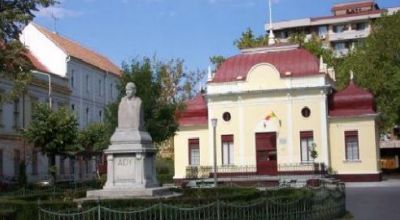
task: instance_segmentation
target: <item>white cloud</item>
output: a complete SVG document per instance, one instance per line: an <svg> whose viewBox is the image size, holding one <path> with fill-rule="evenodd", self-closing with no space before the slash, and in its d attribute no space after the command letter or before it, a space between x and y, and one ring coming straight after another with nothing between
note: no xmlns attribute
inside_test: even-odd
<svg viewBox="0 0 400 220"><path fill-rule="evenodd" d="M78 17L82 15L83 13L79 11L70 10L62 7L56 6L52 6L50 7L44 8L40 8L36 15L40 17L46 17L50 18L54 17L59 19L67 17Z"/></svg>

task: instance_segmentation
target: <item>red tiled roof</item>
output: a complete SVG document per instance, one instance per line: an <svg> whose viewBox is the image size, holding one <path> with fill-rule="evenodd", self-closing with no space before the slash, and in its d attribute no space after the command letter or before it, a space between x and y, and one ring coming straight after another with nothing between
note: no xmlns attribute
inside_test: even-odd
<svg viewBox="0 0 400 220"><path fill-rule="evenodd" d="M360 12L353 14L334 15L329 16L315 17L311 18L310 17L311 21L315 21L319 20L328 19L342 18L347 17L353 17L365 15L381 14L386 12L388 10L382 9L380 10L376 10Z"/></svg>
<svg viewBox="0 0 400 220"><path fill-rule="evenodd" d="M186 107L184 110L177 113L178 122L180 126L202 125L206 125L208 122L208 113L207 104L203 94L199 94L190 100L185 103Z"/></svg>
<svg viewBox="0 0 400 220"><path fill-rule="evenodd" d="M80 45L80 44L59 35L49 31L46 29L35 24L34 25L35 27L57 45L62 49L69 55L80 60L96 67L103 70L111 73L117 76L121 76L121 69L114 64L107 58L91 50Z"/></svg>
<svg viewBox="0 0 400 220"><path fill-rule="evenodd" d="M337 92L333 93L330 97L329 108L329 116L337 117L340 116L356 116L370 114L374 114L376 113L374 105L374 99L373 95L369 92L365 90L358 87L351 81L349 85L344 90Z"/></svg>
<svg viewBox="0 0 400 220"><path fill-rule="evenodd" d="M285 77L285 72L291 72L292 77L315 75L319 74L319 60L313 55L305 49L291 49L293 50L278 51L274 51L263 53L241 54L228 58L218 69L212 82L228 82L232 81L245 80L250 69L255 65L262 63L269 63L275 66L280 73L281 77Z"/></svg>
<svg viewBox="0 0 400 220"><path fill-rule="evenodd" d="M332 10L339 10L355 8L365 7L372 6L375 4L373 1L362 1L358 2L353 2L347 3L337 4L332 7Z"/></svg>

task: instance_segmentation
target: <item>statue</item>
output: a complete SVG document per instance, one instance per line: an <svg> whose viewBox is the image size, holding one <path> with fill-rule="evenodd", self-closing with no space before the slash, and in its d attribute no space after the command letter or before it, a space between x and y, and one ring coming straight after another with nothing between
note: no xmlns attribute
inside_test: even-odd
<svg viewBox="0 0 400 220"><path fill-rule="evenodd" d="M126 85L126 95L120 101L118 112L118 126L115 131L110 140L111 144L104 152L107 156L107 180L105 185L102 190L87 191L87 197L92 198L119 198L141 196L156 196L170 192L165 188L159 187L156 177L155 168L155 156L156 150L152 142L151 136L145 131L144 124L144 113L141 99L135 96L136 92L136 87L134 83L130 82Z"/></svg>
<svg viewBox="0 0 400 220"><path fill-rule="evenodd" d="M118 128L128 128L136 130L143 131L144 129L144 115L143 111L142 102L140 98L135 96L136 92L136 87L134 83L130 82L126 86L126 95L121 100L118 111Z"/></svg>

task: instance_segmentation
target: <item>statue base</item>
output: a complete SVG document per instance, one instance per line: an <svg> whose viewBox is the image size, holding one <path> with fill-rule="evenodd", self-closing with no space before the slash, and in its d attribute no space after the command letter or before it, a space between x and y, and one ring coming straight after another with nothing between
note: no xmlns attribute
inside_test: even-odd
<svg viewBox="0 0 400 220"><path fill-rule="evenodd" d="M117 128L111 139L111 144L108 149L103 152L107 155L107 180L102 190L87 191L87 198L117 198L138 197L159 196L157 195L167 194L169 188L164 188L160 187L156 179L155 160L156 150L154 147L150 136L147 132L129 129L123 129Z"/></svg>
<svg viewBox="0 0 400 220"><path fill-rule="evenodd" d="M140 198L156 198L173 196L173 194L168 187L154 187L156 188L151 188L139 189L135 188L117 189L111 189L95 190L87 191L87 196L85 196L89 199L117 199Z"/></svg>

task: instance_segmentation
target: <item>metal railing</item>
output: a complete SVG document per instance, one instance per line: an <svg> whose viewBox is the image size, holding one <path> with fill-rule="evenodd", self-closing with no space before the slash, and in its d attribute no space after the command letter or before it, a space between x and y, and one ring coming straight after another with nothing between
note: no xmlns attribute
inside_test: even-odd
<svg viewBox="0 0 400 220"><path fill-rule="evenodd" d="M312 162L308 163L301 163L279 164L277 166L277 175L325 175L327 172L326 166L322 163L315 163ZM217 168L218 174L217 172L218 177L250 177L260 175L257 171L257 167L253 165L238 166L236 165L228 165L226 166L218 166ZM208 178L212 177L214 168L211 166L186 166L186 179L201 179Z"/></svg>
<svg viewBox="0 0 400 220"><path fill-rule="evenodd" d="M43 208L39 206L38 220L56 219L71 220L78 220L82 219L89 220L112 220L116 219L149 220L235 220L249 219L256 220L272 219L276 220L281 219L294 219L307 220L320 219L326 220L338 218L345 214L345 193L344 186L337 185L331 188L325 186L312 189L313 191L312 196L305 196L298 198L289 197L263 198L243 203L231 203L218 200L201 206L181 205L171 205L164 203L159 203L148 207L142 208L111 209L101 205L83 210L74 212L68 211L56 211Z"/></svg>

